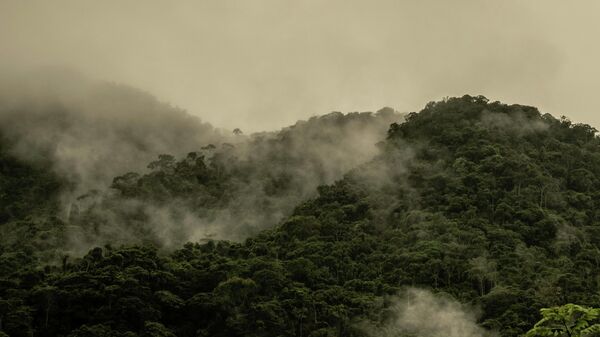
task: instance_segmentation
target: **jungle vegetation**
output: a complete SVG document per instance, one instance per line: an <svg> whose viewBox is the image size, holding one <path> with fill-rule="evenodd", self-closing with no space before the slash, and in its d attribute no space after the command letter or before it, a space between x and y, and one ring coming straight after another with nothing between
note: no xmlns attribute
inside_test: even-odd
<svg viewBox="0 0 600 337"><path fill-rule="evenodd" d="M394 320L389 309L396 295L408 288L421 288L479 308L478 325L501 336L595 336L600 298L600 142L594 127L541 113L534 107L491 102L483 96L465 96L428 103L421 111L408 114L405 121L391 124L374 158L349 170L341 179L318 186L314 194L297 201L271 228L256 230L243 240L221 240L208 237L176 247L162 247L156 227L145 227L152 214L122 209L129 199L146 202L157 207L179 205L206 220L251 188L261 190L261 197L234 209L238 220L300 188L297 177L308 164L282 141L258 158L241 157L235 149L210 146L179 158L165 153L149 164L150 171L125 173L114 179L109 193L100 195L94 206L61 216L60 192L68 183L42 165L19 160L0 146L0 229L4 237L0 249L0 336L216 336L370 336L363 322L379 328ZM110 225L109 218L99 216L98 208L119 214L123 230L139 239L134 244L102 242L82 256L66 255L60 248L71 230L81 231L87 239Z"/></svg>

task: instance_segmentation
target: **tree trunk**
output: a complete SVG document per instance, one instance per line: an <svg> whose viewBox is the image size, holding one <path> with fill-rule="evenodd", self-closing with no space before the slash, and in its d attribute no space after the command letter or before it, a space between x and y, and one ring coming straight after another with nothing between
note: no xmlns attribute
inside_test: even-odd
<svg viewBox="0 0 600 337"><path fill-rule="evenodd" d="M50 308L49 304L46 308L45 313L45 324L44 326L46 330L48 328L49 314Z"/></svg>
<svg viewBox="0 0 600 337"><path fill-rule="evenodd" d="M482 297L484 294L484 279L482 278L480 278L480 293Z"/></svg>

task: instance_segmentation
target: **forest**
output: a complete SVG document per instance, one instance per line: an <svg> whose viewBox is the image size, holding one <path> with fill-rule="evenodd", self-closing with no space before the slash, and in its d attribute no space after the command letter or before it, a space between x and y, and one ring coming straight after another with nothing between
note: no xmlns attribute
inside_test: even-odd
<svg viewBox="0 0 600 337"><path fill-rule="evenodd" d="M10 127L0 129L0 336L130 337L271 336L329 337L338 336L475 337L600 336L600 261L600 139L594 127L541 113L535 107L489 101L486 97L465 95L428 103L421 111L402 115L387 107L375 113L334 113L304 121L277 132L229 135L199 123L206 136L189 143L160 136L150 141L121 136L132 129L110 135L115 139L96 161L84 167L70 165L51 144L23 149L32 139ZM140 93L109 87L101 95L133 96L136 104L172 111ZM66 105L54 105L65 117L50 141L62 141L73 115ZM161 114L155 113L157 123L146 122L148 130L160 126ZM96 124L111 129L110 119ZM32 106L9 110L13 115ZM89 142L89 149L99 148L99 143ZM113 176L104 184L106 171Z"/></svg>

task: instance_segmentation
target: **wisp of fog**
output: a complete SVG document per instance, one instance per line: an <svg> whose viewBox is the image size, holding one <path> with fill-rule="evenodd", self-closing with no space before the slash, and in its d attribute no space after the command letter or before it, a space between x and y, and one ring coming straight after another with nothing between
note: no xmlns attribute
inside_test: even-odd
<svg viewBox="0 0 600 337"><path fill-rule="evenodd" d="M67 182L60 195L62 210L60 216L69 226L69 250L82 252L95 245L137 243L140 231L146 232L155 244L164 247L175 247L185 242L216 238L238 240L273 226L296 207L301 201L315 195L317 186L334 182L351 169L373 157L378 151L376 144L384 139L390 124L402 120L401 115L388 108L375 113L333 113L303 121L280 130L246 135L241 131L232 132L214 127L180 109L159 101L149 94L127 86L92 80L78 73L61 69L51 69L43 72L4 77L0 84L0 133L10 152L19 159L37 165L46 166ZM177 161L190 152L202 156L203 164L210 168L226 158L220 179L227 184L217 206L206 206L196 192L194 199L166 194L147 197L121 195L110 187L114 178L134 171L141 180L153 174L174 174L169 168L164 172L155 172L145 167L160 155L169 154ZM131 218L140 219L136 225L126 224ZM197 191L206 188L200 183L194 181ZM136 179L133 184L142 184Z"/></svg>

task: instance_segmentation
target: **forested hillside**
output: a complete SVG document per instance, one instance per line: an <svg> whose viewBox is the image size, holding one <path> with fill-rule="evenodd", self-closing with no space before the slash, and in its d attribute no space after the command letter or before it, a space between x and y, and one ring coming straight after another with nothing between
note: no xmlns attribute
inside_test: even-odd
<svg viewBox="0 0 600 337"><path fill-rule="evenodd" d="M375 113L332 113L302 121L278 131L247 134L237 128L234 132L217 129L182 110L161 102L151 95L126 86L90 80L76 73L60 71L32 78L0 79L0 201L0 246L10 253L22 252L34 263L55 263L67 255L80 256L95 246L130 244L151 244L161 248L176 249L186 242L208 239L243 239L275 224L290 213L298 203L315 195L317 186L334 182L350 169L372 158L378 151L376 144L384 139L390 124L403 119L402 115L388 108Z"/></svg>
<svg viewBox="0 0 600 337"><path fill-rule="evenodd" d="M289 215L300 202L316 195L317 186L334 182L350 169L371 159L378 151L376 144L385 139L385 133L391 123L404 119L401 115L388 108L375 113L334 113L300 122L278 132L255 134L239 139L237 143L209 144L180 158L164 154L148 165L150 171L145 173L130 172L114 178L111 193L100 196L93 194L82 197L73 206L69 222L82 228L81 235L75 239L79 242L89 242L88 246L104 242L130 243L145 240L160 247L177 248L187 241L196 241L204 239L221 239L240 240L272 227L284 217Z"/></svg>
<svg viewBox="0 0 600 337"><path fill-rule="evenodd" d="M379 146L379 155L365 162L348 160L345 165L326 167L361 151L351 140L360 139L360 128L343 128L353 120L388 120L388 109L376 114L321 117L266 138L255 138L244 145L208 145L180 159L165 154L149 164L150 173L127 173L114 178L111 192L93 192L80 199L81 206L69 211L68 219L47 217L42 228L30 222L58 207L48 197L63 183L60 177L2 153L1 179L3 227L25 232L14 237L27 241L0 247L0 332L14 336L384 336L521 336L540 319L539 309L569 303L598 307L600 291L600 140L592 127L541 114L535 107L490 102L483 96L466 96L429 103L421 112L408 114L405 122L392 123ZM55 263L41 263L34 251L48 246L83 242L84 246L95 241L99 245L82 256L56 256ZM248 239L226 241L206 230L218 231L224 222L228 231L238 231L247 217L253 220ZM214 221L199 232L187 230L204 221L218 219L223 209L240 227L230 226L233 222ZM334 119L348 137L318 128L302 129ZM281 211L282 220L268 230L259 223L273 221L271 206ZM187 237L191 241L173 250L165 250L165 236L177 244ZM333 144L348 141L347 145L316 153L316 144ZM66 242L57 242L52 223L60 223ZM154 209L177 208L170 216L144 211L150 206ZM135 239L136 245L120 245L119 235ZM313 197L306 182L319 184ZM294 130L304 130L296 143ZM296 203L288 209L274 205ZM256 189L251 201L243 198ZM338 169L349 170L342 178ZM32 246L31 237L40 242Z"/></svg>

